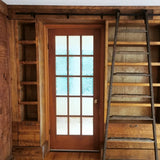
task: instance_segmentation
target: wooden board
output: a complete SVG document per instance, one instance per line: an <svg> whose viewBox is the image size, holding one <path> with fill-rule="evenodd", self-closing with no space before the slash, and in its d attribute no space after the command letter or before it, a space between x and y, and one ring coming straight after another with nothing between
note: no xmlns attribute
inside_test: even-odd
<svg viewBox="0 0 160 160"><path fill-rule="evenodd" d="M0 0L0 12L5 15L8 15L8 8L6 4Z"/></svg>
<svg viewBox="0 0 160 160"><path fill-rule="evenodd" d="M143 124L143 122L139 123L135 123L137 122L133 123L111 123L109 124L108 137L126 137L149 138L153 138L152 124ZM121 149L119 148L137 149L135 148L144 149L153 149L153 143L132 142L126 141L128 142L121 142L115 141L113 142L108 142L108 147L110 148ZM160 150L160 126L158 123L156 126L157 130L157 135L158 147Z"/></svg>
<svg viewBox="0 0 160 160"><path fill-rule="evenodd" d="M12 129L11 124L12 119L11 116L10 96L10 88L9 90L10 85L9 66L9 51L8 40L7 21L6 16L5 16L0 13L0 159L4 160L5 159L11 155L12 146L11 129Z"/></svg>
<svg viewBox="0 0 160 160"><path fill-rule="evenodd" d="M100 160L100 153L92 153L76 152L51 152L46 156L45 160Z"/></svg>
<svg viewBox="0 0 160 160"><path fill-rule="evenodd" d="M40 146L40 127L39 123L35 122L13 122L13 146Z"/></svg>
<svg viewBox="0 0 160 160"><path fill-rule="evenodd" d="M42 155L42 148L40 147L14 147L13 150L13 155L14 159L19 160L43 160Z"/></svg>
<svg viewBox="0 0 160 160"><path fill-rule="evenodd" d="M107 150L106 154L106 158L109 159L121 159L134 160L132 159L136 160L134 159L139 160L154 160L154 150L147 150L131 149L110 149L108 150ZM159 149L159 153L160 155L160 151Z"/></svg>

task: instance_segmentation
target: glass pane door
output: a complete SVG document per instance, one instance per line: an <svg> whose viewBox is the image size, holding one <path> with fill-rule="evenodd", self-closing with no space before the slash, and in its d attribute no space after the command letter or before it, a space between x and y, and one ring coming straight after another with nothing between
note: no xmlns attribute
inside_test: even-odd
<svg viewBox="0 0 160 160"><path fill-rule="evenodd" d="M94 35L75 35L61 36L55 35L55 56L56 61L55 65L56 71L56 135L94 135L93 128L93 120L94 112L93 108L94 86L93 88L94 80Z"/></svg>
<svg viewBox="0 0 160 160"><path fill-rule="evenodd" d="M101 32L97 29L86 29L85 27L75 28L69 28L68 27L63 29L62 28L50 29L48 33L49 37L49 84L50 116L50 127L51 131L50 135L51 147L53 149L59 150L63 149L80 150L98 150L100 145L99 134L100 129L99 124L99 118L100 112L98 103L94 103L99 96L100 92L100 83L99 79L100 75L99 69L100 63L100 55L99 57L101 46L100 40Z"/></svg>

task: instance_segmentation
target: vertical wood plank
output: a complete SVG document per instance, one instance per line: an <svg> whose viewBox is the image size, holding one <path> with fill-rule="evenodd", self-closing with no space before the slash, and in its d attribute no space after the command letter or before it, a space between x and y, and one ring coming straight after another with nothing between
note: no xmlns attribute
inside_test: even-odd
<svg viewBox="0 0 160 160"><path fill-rule="evenodd" d="M16 48L14 41L15 43L15 36L14 32L15 28L14 22L15 21L11 20L9 22L9 39L10 55L10 60L9 58L10 66L10 70L11 86L10 90L11 92L11 96L12 112L12 120L14 121L18 121L18 100L17 83L17 67L16 63L15 63L17 59L16 58L16 50L15 46Z"/></svg>
<svg viewBox="0 0 160 160"><path fill-rule="evenodd" d="M11 110L10 101L10 84L9 65L9 47L8 42L9 44L8 33L8 28L6 27L9 27L7 17L0 13L0 159L3 160L8 159L6 158L10 157L12 149L12 142L11 144L12 138L12 133L11 135L12 126L11 122L12 122Z"/></svg>
<svg viewBox="0 0 160 160"><path fill-rule="evenodd" d="M50 114L49 109L49 93L48 95L49 91L49 74L48 61L49 63L48 54L48 49L49 51L48 44L48 30L44 24L43 28L44 36L44 66L45 74L44 72L45 76L45 101L46 117L46 139L48 142L48 150L50 150L50 131L49 133L50 129L50 117L49 112Z"/></svg>

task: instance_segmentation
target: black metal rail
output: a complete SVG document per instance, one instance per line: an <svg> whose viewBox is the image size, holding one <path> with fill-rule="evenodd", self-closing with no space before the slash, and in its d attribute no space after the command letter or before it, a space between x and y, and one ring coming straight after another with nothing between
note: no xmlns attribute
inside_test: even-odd
<svg viewBox="0 0 160 160"><path fill-rule="evenodd" d="M67 16L65 17L69 18L69 16L100 16L102 20L104 16L116 16L117 11L114 13L109 14L111 13L103 13L105 14L101 13L89 13L91 14L85 13L81 14L75 13L54 13L38 12L17 12L14 14L19 15L30 15L34 17L37 15L52 15ZM134 17L139 16L143 16L143 14L144 10L141 14L141 12L139 13L128 14L124 13L120 13L120 16L136 16ZM160 16L160 14L155 14L152 13L148 14L148 16Z"/></svg>

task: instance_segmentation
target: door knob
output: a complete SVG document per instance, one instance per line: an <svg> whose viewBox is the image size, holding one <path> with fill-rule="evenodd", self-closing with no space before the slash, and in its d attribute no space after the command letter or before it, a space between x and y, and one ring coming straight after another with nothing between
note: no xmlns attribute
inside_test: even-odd
<svg viewBox="0 0 160 160"><path fill-rule="evenodd" d="M97 104L98 103L98 99L94 99L94 104Z"/></svg>

